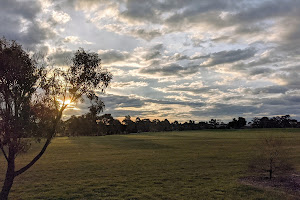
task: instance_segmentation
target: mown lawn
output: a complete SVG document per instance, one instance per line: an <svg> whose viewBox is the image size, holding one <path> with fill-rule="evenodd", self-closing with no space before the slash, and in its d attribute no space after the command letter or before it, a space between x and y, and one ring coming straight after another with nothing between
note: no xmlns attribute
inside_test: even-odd
<svg viewBox="0 0 300 200"><path fill-rule="evenodd" d="M52 142L44 156L28 171L16 178L10 195L10 199L151 199L287 199L286 195L278 191L267 191L240 184L239 178L246 175L247 164L254 152L254 147L262 137L270 134L285 137L287 145L291 147L291 159L295 164L296 169L300 170L300 129L260 129L258 130L226 130L175 132L146 133L127 135L91 137L68 137L57 138ZM39 149L39 145L34 145L28 153L19 157L17 166L21 167L29 161ZM5 163L2 157L0 161L1 175L1 184L3 183L4 167Z"/></svg>

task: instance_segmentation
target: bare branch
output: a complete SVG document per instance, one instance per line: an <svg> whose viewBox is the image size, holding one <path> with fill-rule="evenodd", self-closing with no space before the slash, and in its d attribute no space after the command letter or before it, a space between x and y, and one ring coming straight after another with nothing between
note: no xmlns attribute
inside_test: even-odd
<svg viewBox="0 0 300 200"><path fill-rule="evenodd" d="M0 146L2 152L4 156L8 163L8 158L6 153L3 147L4 146Z"/></svg>
<svg viewBox="0 0 300 200"><path fill-rule="evenodd" d="M25 172L26 171L37 162L40 158L45 152L52 139L52 137L50 138L48 138L45 143L42 149L39 154L36 155L31 162L30 161L27 165L20 169L16 171L15 172L15 176L17 176Z"/></svg>

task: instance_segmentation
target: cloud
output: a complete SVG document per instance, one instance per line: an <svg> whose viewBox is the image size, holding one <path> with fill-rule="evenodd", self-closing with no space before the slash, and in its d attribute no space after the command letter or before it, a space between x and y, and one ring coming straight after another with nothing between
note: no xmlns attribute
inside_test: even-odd
<svg viewBox="0 0 300 200"><path fill-rule="evenodd" d="M211 54L211 57L201 65L206 67L218 65L220 64L231 63L238 61L247 59L253 57L256 52L256 50L252 48L247 48L245 49L231 50L227 51L223 51Z"/></svg>
<svg viewBox="0 0 300 200"><path fill-rule="evenodd" d="M61 11L55 11L55 9L52 13L52 19L56 22L60 24L64 24L71 20L71 18L68 14Z"/></svg>
<svg viewBox="0 0 300 200"><path fill-rule="evenodd" d="M73 52L68 50L57 49L57 50L49 55L48 54L48 58L50 62L51 63L52 63L57 66L65 66L69 64L70 64L72 56L73 56Z"/></svg>
<svg viewBox="0 0 300 200"><path fill-rule="evenodd" d="M125 2L125 9L124 11L120 13L121 17L127 20L132 23L144 21L146 21L154 23L159 21L159 19L157 15L158 14L157 11L152 7L155 5L154 1L142 0L130 0Z"/></svg>
<svg viewBox="0 0 300 200"><path fill-rule="evenodd" d="M259 21L272 18L272 19L288 15L294 12L298 12L297 9L300 5L299 1L287 0L284 4L278 5L282 2L278 0L274 0L272 1L262 1L251 6L248 6L243 9L239 12L230 16L230 20L236 21L240 23L251 22Z"/></svg>
<svg viewBox="0 0 300 200"><path fill-rule="evenodd" d="M248 113L260 113L259 108L254 106L246 105L236 105L228 104L219 103L211 105L208 109L196 111L191 111L191 114L196 115L194 116L211 117L215 118L215 116L221 116L228 119L228 117L230 118L236 116L244 116Z"/></svg>
<svg viewBox="0 0 300 200"><path fill-rule="evenodd" d="M271 86L261 87L252 89L248 88L246 88L244 89L244 93L249 94L255 95L262 94L282 94L286 93L289 89L288 87L284 86L277 85L273 85Z"/></svg>
<svg viewBox="0 0 300 200"><path fill-rule="evenodd" d="M141 38L145 40L150 41L155 38L161 36L163 33L159 30L158 29L154 30L148 30L140 28L138 29L132 29L130 32L130 34L135 36L139 38Z"/></svg>
<svg viewBox="0 0 300 200"><path fill-rule="evenodd" d="M130 54L129 53L125 51L120 51L111 49L109 50L99 50L98 53L101 59L103 64L109 64L120 61L123 61L129 58L130 56Z"/></svg>
<svg viewBox="0 0 300 200"><path fill-rule="evenodd" d="M148 86L148 83L140 81L138 82L132 81L128 81L130 82L113 82L112 85L113 88L130 88L139 87L143 87Z"/></svg>
<svg viewBox="0 0 300 200"><path fill-rule="evenodd" d="M92 44L92 43L85 40L81 40L78 36L68 36L64 38L63 41L63 42L67 43L78 44Z"/></svg>
<svg viewBox="0 0 300 200"><path fill-rule="evenodd" d="M251 70L249 74L250 76L263 75L268 75L272 73L273 72L275 71L269 68L255 68Z"/></svg>
<svg viewBox="0 0 300 200"><path fill-rule="evenodd" d="M139 73L144 74L148 74L164 76L183 76L196 73L198 70L197 66L193 66L193 65L186 67L184 67L177 63L170 63L172 64L160 65L152 65L148 67L142 68L139 71Z"/></svg>
<svg viewBox="0 0 300 200"><path fill-rule="evenodd" d="M37 45L42 44L45 40L56 37L56 33L51 29L44 23L38 19L38 15L42 12L41 5L38 1L27 1L3 0L1 2L0 13L0 23L3 28L0 29L0 35L4 36L8 39L15 40L22 44L27 48L31 50L35 49Z"/></svg>

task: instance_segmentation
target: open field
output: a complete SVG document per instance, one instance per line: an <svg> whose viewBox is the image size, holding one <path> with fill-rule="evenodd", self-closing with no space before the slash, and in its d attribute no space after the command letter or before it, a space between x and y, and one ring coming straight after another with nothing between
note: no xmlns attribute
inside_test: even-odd
<svg viewBox="0 0 300 200"><path fill-rule="evenodd" d="M300 129L261 129L259 130L224 130L177 132L145 133L130 135L125 135L94 137L70 137L56 138L50 146L46 153L28 172L16 178L10 195L10 199L283 199L287 198L283 193L263 190L240 184L239 178L245 176L248 161L253 154L254 147L263 136L272 134L276 136L280 135L286 138L288 146L292 147L291 158L296 165L296 169L300 172ZM18 158L17 168L28 162L39 149L39 145L34 145L30 152ZM4 159L0 158L1 172L1 185L3 181L4 165Z"/></svg>

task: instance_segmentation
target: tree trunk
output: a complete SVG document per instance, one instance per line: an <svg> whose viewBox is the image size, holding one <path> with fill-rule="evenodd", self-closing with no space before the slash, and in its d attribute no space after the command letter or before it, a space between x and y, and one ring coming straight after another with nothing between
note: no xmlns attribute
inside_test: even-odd
<svg viewBox="0 0 300 200"><path fill-rule="evenodd" d="M13 158L9 157L8 162L6 174L4 184L2 188L2 190L0 194L0 200L7 200L8 198L9 193L11 188L12 187L15 176L15 161L13 156Z"/></svg>

